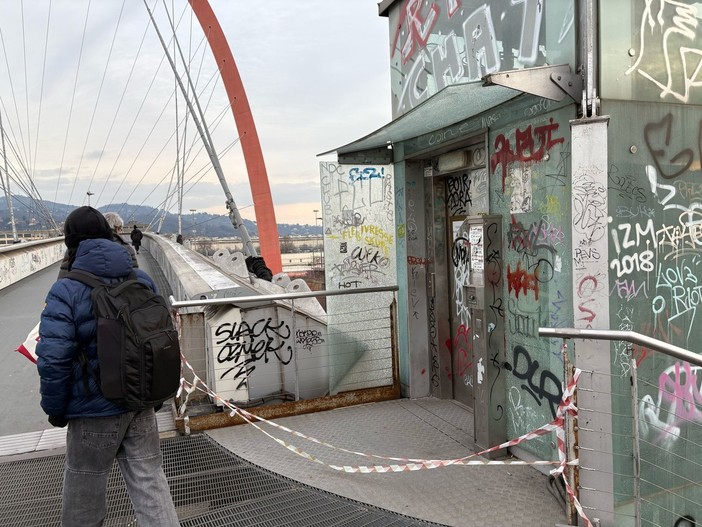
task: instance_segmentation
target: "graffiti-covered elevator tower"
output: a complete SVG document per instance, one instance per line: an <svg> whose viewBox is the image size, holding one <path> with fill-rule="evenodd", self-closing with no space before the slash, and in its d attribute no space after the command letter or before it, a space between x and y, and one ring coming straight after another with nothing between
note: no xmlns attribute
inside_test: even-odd
<svg viewBox="0 0 702 527"><path fill-rule="evenodd" d="M381 276L397 280L400 375L404 396L454 398L476 416L476 438L491 426L503 429L507 438L518 437L554 419L563 393L563 342L538 337L539 326L633 330L693 351L702 336L702 318L696 314L700 301L700 237L702 126L702 7L697 0L426 0L386 0L379 3L379 14L389 20L392 121L382 128L336 149L337 161L322 166L322 196L326 226L333 217L361 218L376 235L363 241L389 258ZM610 380L603 387L581 378L581 403L596 409L599 421L588 426L606 433L579 436L613 455L587 460L602 469L596 474L581 474L581 501L600 507L602 525L614 525L628 483L614 474L626 473L628 452L606 440L623 431L614 415L629 412L627 346L619 343L576 342L567 352L571 361ZM459 254L468 244L457 234L467 217L500 217L501 245L494 257L501 280L499 300L484 309L502 328L503 359L481 363L474 343L479 333ZM640 377L651 386L643 419L653 444L657 421L680 430L680 440L670 445L683 469L686 439L698 442L672 402L686 367L636 349ZM523 459L557 459L556 438L547 435L510 450ZM357 197L370 190L366 180L350 177L363 173L375 175L376 202L338 202L338 186L324 185L333 175L346 174L342 187ZM487 424L479 419L477 373L497 381L485 404L502 410L489 413ZM326 237L325 250L329 263L341 258L344 241ZM695 384L689 414L702 421L702 390ZM660 473L646 475L662 484Z"/></svg>

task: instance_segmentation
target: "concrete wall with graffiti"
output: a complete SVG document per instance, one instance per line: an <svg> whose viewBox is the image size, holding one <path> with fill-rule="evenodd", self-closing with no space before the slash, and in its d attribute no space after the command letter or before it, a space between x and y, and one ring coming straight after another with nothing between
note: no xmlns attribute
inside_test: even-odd
<svg viewBox="0 0 702 527"><path fill-rule="evenodd" d="M574 0L561 0L547 3L542 0L494 0L488 3L483 0L406 0L390 13L391 79L394 117L404 114L448 85L479 80L488 73L551 64L569 64L574 67L575 47Z"/></svg>
<svg viewBox="0 0 702 527"><path fill-rule="evenodd" d="M3 247L0 251L0 290L32 274L61 260L65 251L65 247L62 237L49 240L44 240Z"/></svg>
<svg viewBox="0 0 702 527"><path fill-rule="evenodd" d="M356 290L397 284L397 241L395 225L395 199L393 166L346 165L322 162L320 166L321 196L324 231L325 280L327 290L345 290L351 293ZM335 350L330 358L331 378L331 393L345 390L344 379L362 359L372 359L372 355L382 348L390 349L392 340L391 328L373 330L373 349L357 341L353 345L353 334L369 334L368 322L359 314L380 307L389 307L393 300L392 292L370 295L351 295L333 296L326 299L329 331L329 348ZM384 385L386 379L372 379L369 373L363 373L364 387Z"/></svg>
<svg viewBox="0 0 702 527"><path fill-rule="evenodd" d="M505 356L507 432L508 437L517 437L553 420L562 394L563 365L560 342L546 340L538 336L538 327L570 327L573 319L571 239L570 176L570 119L574 118L573 106L513 122L489 130L489 164L491 176L491 213L502 215L504 232L502 267L505 285L503 312L505 319ZM549 459L554 455L552 437L530 442L525 448L542 459Z"/></svg>
<svg viewBox="0 0 702 527"><path fill-rule="evenodd" d="M293 315L287 306L271 305L263 308L245 309L229 306L221 307L207 319L208 348L212 350L208 357L208 377L213 388L223 400L254 401L312 399L329 394L329 358L324 344L327 337L327 325L310 317L298 315L293 321Z"/></svg>
<svg viewBox="0 0 702 527"><path fill-rule="evenodd" d="M328 290L353 289L392 285L396 284L396 268L395 264L396 244L393 166L342 165L335 163L320 163L324 228L326 286Z"/></svg>

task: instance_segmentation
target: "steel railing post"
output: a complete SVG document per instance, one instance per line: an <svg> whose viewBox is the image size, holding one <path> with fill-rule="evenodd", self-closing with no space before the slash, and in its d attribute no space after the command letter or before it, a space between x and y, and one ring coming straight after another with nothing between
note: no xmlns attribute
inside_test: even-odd
<svg viewBox="0 0 702 527"><path fill-rule="evenodd" d="M295 338L296 332L296 319L295 300L291 298L291 321L292 325L291 332L291 337L293 340L293 354L295 377L295 401L300 401L299 376L297 354L297 348L295 344L296 340Z"/></svg>
<svg viewBox="0 0 702 527"><path fill-rule="evenodd" d="M577 497L579 481L578 465L569 464L578 458L577 449L577 430L574 417L570 412L566 412L564 417L566 458L566 477L571 488ZM562 355L563 361L565 386L569 386L573 379L574 369L570 362L567 350L566 338L563 338ZM568 493L566 493L566 514L568 523L572 525L576 525L578 520L578 512L574 502ZM573 395L573 403L577 405L577 388Z"/></svg>
<svg viewBox="0 0 702 527"><path fill-rule="evenodd" d="M640 478L640 442L638 412L638 383L637 364L633 352L633 346L629 345L628 351L631 369L631 379L632 411L633 449L632 453L633 459L634 510L635 520L636 527L640 527L641 523L641 501Z"/></svg>

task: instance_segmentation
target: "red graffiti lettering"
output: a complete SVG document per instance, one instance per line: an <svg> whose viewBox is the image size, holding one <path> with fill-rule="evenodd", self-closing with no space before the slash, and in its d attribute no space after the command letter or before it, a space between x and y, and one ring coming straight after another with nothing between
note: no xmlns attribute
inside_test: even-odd
<svg viewBox="0 0 702 527"><path fill-rule="evenodd" d="M460 378L464 378L470 375L472 368L472 349L471 328L461 324L457 329L453 339L446 339L445 344L446 348L452 357L452 362L455 358L454 373ZM448 378L452 379L452 374L448 365L445 369Z"/></svg>
<svg viewBox="0 0 702 527"><path fill-rule="evenodd" d="M417 257L413 256L407 256L407 261L408 265L425 266L429 264L430 260L426 258Z"/></svg>
<svg viewBox="0 0 702 527"><path fill-rule="evenodd" d="M507 268L508 292L511 293L514 289L516 298L519 298L520 293L527 294L529 290L534 291L537 301L539 296L538 266L533 274L521 269L521 263L518 263L516 270L512 271L510 264Z"/></svg>
<svg viewBox="0 0 702 527"><path fill-rule="evenodd" d="M517 128L515 132L515 151L511 148L510 140L503 134L497 135L494 145L494 151L490 157L491 172L494 173L497 167L501 165L502 169L502 189L504 193L506 176L510 165L515 162L528 163L541 161L547 153L556 145L565 141L564 137L554 138L553 133L558 130L559 124L550 119L548 124L534 128L530 125L523 131Z"/></svg>
<svg viewBox="0 0 702 527"><path fill-rule="evenodd" d="M577 320L584 320L588 322L586 329L592 329L592 324L597 315L596 312L585 306L595 301L594 296L597 291L599 282L595 276L587 276L581 280L578 286L578 297L585 300L581 301L577 309L582 313L588 314L587 315Z"/></svg>
<svg viewBox="0 0 702 527"><path fill-rule="evenodd" d="M420 0L409 0L406 4L404 8L400 10L400 15L393 39L391 50L393 56L404 25L406 24L406 38L402 46L402 61L405 65L413 55L418 47L420 48L426 46L430 34L433 28L438 21L440 9L437 5L433 4L429 7L429 11L425 15L422 11L424 2Z"/></svg>
<svg viewBox="0 0 702 527"><path fill-rule="evenodd" d="M465 349L461 348L459 351L457 359L457 373L460 378L464 378L468 374L470 374L472 367L472 363L470 360L468 353Z"/></svg>

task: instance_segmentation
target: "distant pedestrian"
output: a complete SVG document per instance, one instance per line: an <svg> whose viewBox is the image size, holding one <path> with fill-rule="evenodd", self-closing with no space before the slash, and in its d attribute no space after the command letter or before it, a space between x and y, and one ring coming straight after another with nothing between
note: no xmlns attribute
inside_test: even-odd
<svg viewBox="0 0 702 527"><path fill-rule="evenodd" d="M179 524L166 477L163 471L157 422L154 410L134 411L105 399L95 376L89 374L88 367L99 377L100 373L97 351L97 323L93 313L92 288L71 278L63 278L54 283L47 296L41 318L37 348L37 364L40 381L41 406L53 426L67 427L61 527L102 526L107 512L106 494L108 478L116 459L127 488L139 525L154 527L171 527ZM67 218L64 225L65 243L71 256L67 270L80 270L95 274L106 283L120 282L135 272L138 280L155 292L156 288L152 279L140 269L133 270L129 253L113 239L113 232L103 215L94 208L83 206L73 211Z"/></svg>
<svg viewBox="0 0 702 527"><path fill-rule="evenodd" d="M182 234L178 234L176 240L177 243L183 245L183 238Z"/></svg>
<svg viewBox="0 0 702 527"><path fill-rule="evenodd" d="M130 234L132 244L137 254L139 253L141 242L143 235L142 231L138 229L137 225L134 225L133 229Z"/></svg>
<svg viewBox="0 0 702 527"><path fill-rule="evenodd" d="M114 241L118 243L127 250L132 258L132 268L138 268L138 263L135 250L122 238L122 233L124 225L123 219L116 213L112 212L104 213L105 219L112 229Z"/></svg>

